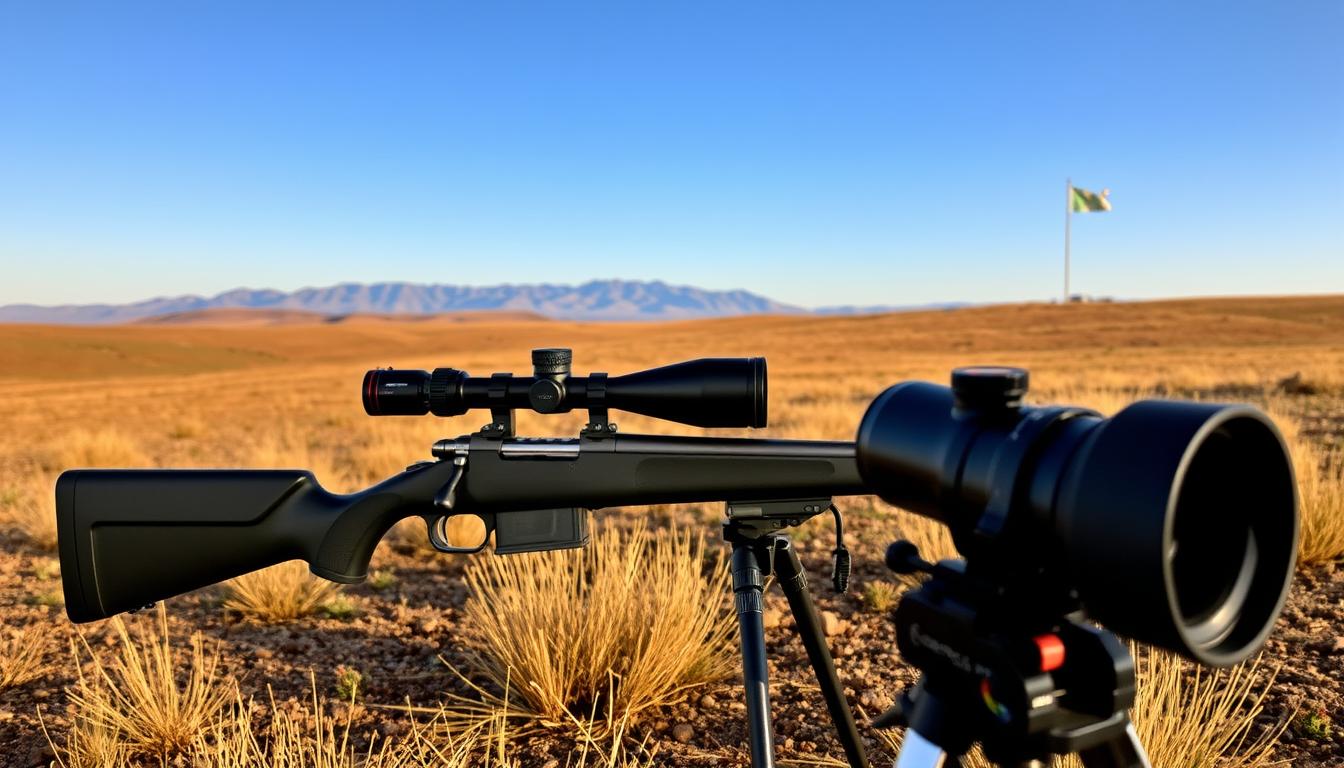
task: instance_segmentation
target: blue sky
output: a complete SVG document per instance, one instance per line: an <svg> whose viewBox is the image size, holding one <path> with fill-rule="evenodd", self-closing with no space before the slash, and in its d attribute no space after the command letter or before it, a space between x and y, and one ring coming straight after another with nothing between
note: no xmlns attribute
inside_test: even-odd
<svg viewBox="0 0 1344 768"><path fill-rule="evenodd" d="M745 288L801 305L1046 299L1060 292L1065 178L1112 193L1114 212L1074 218L1074 290L1123 297L1344 291L1344 3L1180 3L524 3L7 3L0 7L0 304L123 301L158 295L385 280L479 284L654 278L712 288Z"/></svg>

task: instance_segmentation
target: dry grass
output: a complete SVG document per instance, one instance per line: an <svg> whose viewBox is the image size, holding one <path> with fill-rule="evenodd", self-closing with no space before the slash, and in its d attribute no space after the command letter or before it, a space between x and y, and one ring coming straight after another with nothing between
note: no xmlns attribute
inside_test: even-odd
<svg viewBox="0 0 1344 768"><path fill-rule="evenodd" d="M515 708L554 725L597 711L609 718L637 720L647 710L677 702L694 686L723 678L732 671L730 651L734 624L725 602L729 593L727 567L715 558L710 577L704 577L706 555L702 538L672 531L623 533L603 529L586 549L479 559L467 570L466 580L471 592L465 608L466 639L473 651L471 668L504 691L511 686L520 700Z"/></svg>
<svg viewBox="0 0 1344 768"><path fill-rule="evenodd" d="M1326 562L1344 556L1344 448L1324 449L1303 438L1297 421L1286 413L1282 402L1271 403L1270 411L1288 443L1298 481L1301 520L1299 558L1302 563Z"/></svg>
<svg viewBox="0 0 1344 768"><path fill-rule="evenodd" d="M54 493L54 483L30 476L21 481L19 486L0 497L0 523L21 533L31 544L45 551L55 551L57 544L57 532Z"/></svg>
<svg viewBox="0 0 1344 768"><path fill-rule="evenodd" d="M1262 703L1277 673L1264 673L1258 660L1226 669L1206 671L1172 654L1146 647L1130 649L1135 655L1138 691L1131 715L1138 736L1153 766L1179 766L1183 768L1259 768L1276 763L1272 758L1273 743L1289 722L1287 720L1254 736L1257 719L1263 711ZM876 731L880 741L893 755L899 752L904 730ZM993 768L977 746L963 758L964 768ZM1056 768L1082 768L1081 760L1072 755L1055 762Z"/></svg>
<svg viewBox="0 0 1344 768"><path fill-rule="evenodd" d="M276 705L273 693L268 690L270 707L270 725L265 735L259 735L252 722L253 706L238 699L228 713L210 724L207 737L197 744L192 755L192 764L223 768L401 768L428 764L412 759L417 751L395 741L370 738L361 750L351 735L354 707L345 707L347 715L343 726L337 726L318 695L315 679L311 678L311 704L297 712ZM454 768L464 763L445 762L445 767Z"/></svg>
<svg viewBox="0 0 1344 768"><path fill-rule="evenodd" d="M339 724L317 692L315 678L310 676L310 702L297 709L279 706L269 688L269 727L261 734L252 721L257 707L240 699L209 726L207 734L192 751L191 764L216 768L517 768L519 764L509 757L509 719L503 711L493 712L481 720L476 728L463 732L451 732L445 722L453 716L442 708L423 724L411 719L402 737L378 738L375 734L362 739L351 733L356 707L344 706L345 720ZM593 738L565 764L571 768L640 768L651 765L645 758L631 754L624 745L626 725L623 721L605 742Z"/></svg>
<svg viewBox="0 0 1344 768"><path fill-rule="evenodd" d="M81 765L86 752L102 756L122 749L128 754L164 759L196 749L208 726L235 694L233 683L219 671L219 655L206 653L200 633L190 636L185 651L171 640L165 611L161 604L156 619L144 622L133 634L120 617L110 620L119 642L111 660L104 662L85 641L84 648L92 660L92 672L85 672L82 667L76 684L69 692L70 719L76 724L66 747L66 756L72 765Z"/></svg>
<svg viewBox="0 0 1344 768"><path fill-rule="evenodd" d="M1273 743L1288 721L1254 736L1255 722L1263 710L1263 701L1277 674L1277 670L1266 673L1257 660L1223 670L1208 671L1163 651L1146 648L1135 652L1139 686L1134 714L1136 730L1154 766L1187 766L1191 768L1214 768L1218 766L1257 767L1271 764Z"/></svg>
<svg viewBox="0 0 1344 768"><path fill-rule="evenodd" d="M225 610L259 623L279 623L291 621L317 613L324 604L339 593L339 585L312 575L306 563L299 561L290 561L238 577L226 583L223 588L224 595L222 603Z"/></svg>
<svg viewBox="0 0 1344 768"><path fill-rule="evenodd" d="M123 468L152 466L151 461L139 446L137 441L118 429L106 428L94 431L78 427L48 447L45 462L50 469L61 470L72 468Z"/></svg>
<svg viewBox="0 0 1344 768"><path fill-rule="evenodd" d="M45 674L47 665L43 662L49 632L35 624L21 629L11 630L0 640L0 693L39 678Z"/></svg>

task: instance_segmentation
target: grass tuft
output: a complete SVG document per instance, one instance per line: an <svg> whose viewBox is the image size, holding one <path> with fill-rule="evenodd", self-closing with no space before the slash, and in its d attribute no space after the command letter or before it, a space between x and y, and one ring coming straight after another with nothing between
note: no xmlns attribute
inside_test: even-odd
<svg viewBox="0 0 1344 768"><path fill-rule="evenodd" d="M317 613L338 596L338 585L313 575L303 561L290 561L238 577L225 584L223 604L225 610L259 623L281 623L291 621Z"/></svg>
<svg viewBox="0 0 1344 768"><path fill-rule="evenodd" d="M0 497L0 524L19 531L31 544L45 551L54 551L58 545L54 493L54 483L34 476L26 480L17 488L8 491Z"/></svg>
<svg viewBox="0 0 1344 768"><path fill-rule="evenodd" d="M697 685L724 678L732 672L731 640L736 625L727 609L728 570L718 556L707 579L703 570L706 559L703 538L666 530L651 534L641 528L630 535L603 529L587 548L475 560L465 574L470 593L464 612L471 671L492 682L499 691L513 689L522 701L510 702L511 710L555 725L596 712L633 722L650 709L676 703Z"/></svg>
<svg viewBox="0 0 1344 768"><path fill-rule="evenodd" d="M1344 449L1337 448L1329 449L1321 447L1300 434L1300 422L1285 413L1277 403L1271 403L1269 413L1279 427L1288 445L1297 479L1301 515L1299 549L1299 562L1305 564L1328 562L1344 556Z"/></svg>
<svg viewBox="0 0 1344 768"><path fill-rule="evenodd" d="M32 624L21 629L9 631L0 642L0 693L11 688L22 685L43 676L47 669L44 659L44 653L48 631L39 624Z"/></svg>
<svg viewBox="0 0 1344 768"><path fill-rule="evenodd" d="M885 581L873 581L865 584L861 594L861 602L866 610L873 613L884 614L893 609L901 597L901 590L895 585Z"/></svg>
<svg viewBox="0 0 1344 768"><path fill-rule="evenodd" d="M70 719L76 724L65 751L72 765L80 765L80 750L92 749L96 754L108 754L108 741L116 741L126 753L164 760L196 748L208 726L235 693L233 684L219 673L217 653L207 654L199 632L189 638L185 652L171 640L165 611L161 603L156 619L145 622L133 636L120 616L110 620L120 642L111 660L104 663L85 641L82 645L92 660L92 673L81 668L77 683L69 692Z"/></svg>

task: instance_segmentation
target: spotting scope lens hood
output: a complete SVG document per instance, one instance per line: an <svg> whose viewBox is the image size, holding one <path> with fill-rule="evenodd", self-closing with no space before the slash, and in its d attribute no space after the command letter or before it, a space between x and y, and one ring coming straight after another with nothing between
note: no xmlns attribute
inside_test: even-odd
<svg viewBox="0 0 1344 768"><path fill-rule="evenodd" d="M1137 402L1108 419L1084 408L1022 406L1026 373L987 368L960 370L952 388L921 382L898 384L877 397L863 418L856 441L857 464L865 483L887 502L946 523L967 562L1006 578L1049 572L1057 594L1075 593L1088 616L1121 634L1171 650L1205 664L1226 667L1258 651L1284 604L1296 560L1299 504L1292 467L1282 435L1264 414L1249 406L1154 400Z"/></svg>
<svg viewBox="0 0 1344 768"><path fill-rule="evenodd" d="M1265 414L1248 407L1168 401L1145 401L1131 405L1099 425L1079 449L1061 486L1054 526L1090 615L1116 632L1180 652L1206 664L1225 666L1242 661L1261 647L1285 601L1296 559L1298 532L1297 492L1292 467L1281 435Z"/></svg>

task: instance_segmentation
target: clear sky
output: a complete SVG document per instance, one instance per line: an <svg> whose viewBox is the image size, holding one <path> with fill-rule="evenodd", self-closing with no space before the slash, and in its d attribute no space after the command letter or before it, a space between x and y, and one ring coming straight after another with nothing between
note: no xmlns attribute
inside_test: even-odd
<svg viewBox="0 0 1344 768"><path fill-rule="evenodd" d="M1065 178L1089 189L1110 188L1114 212L1074 217L1074 290L1122 297L1344 291L1344 2L1076 2L1064 3L618 3L5 3L0 6L0 304L125 301L159 295L390 280L479 284L655 278L710 288L745 288L800 305L1045 299L1060 292Z"/></svg>

